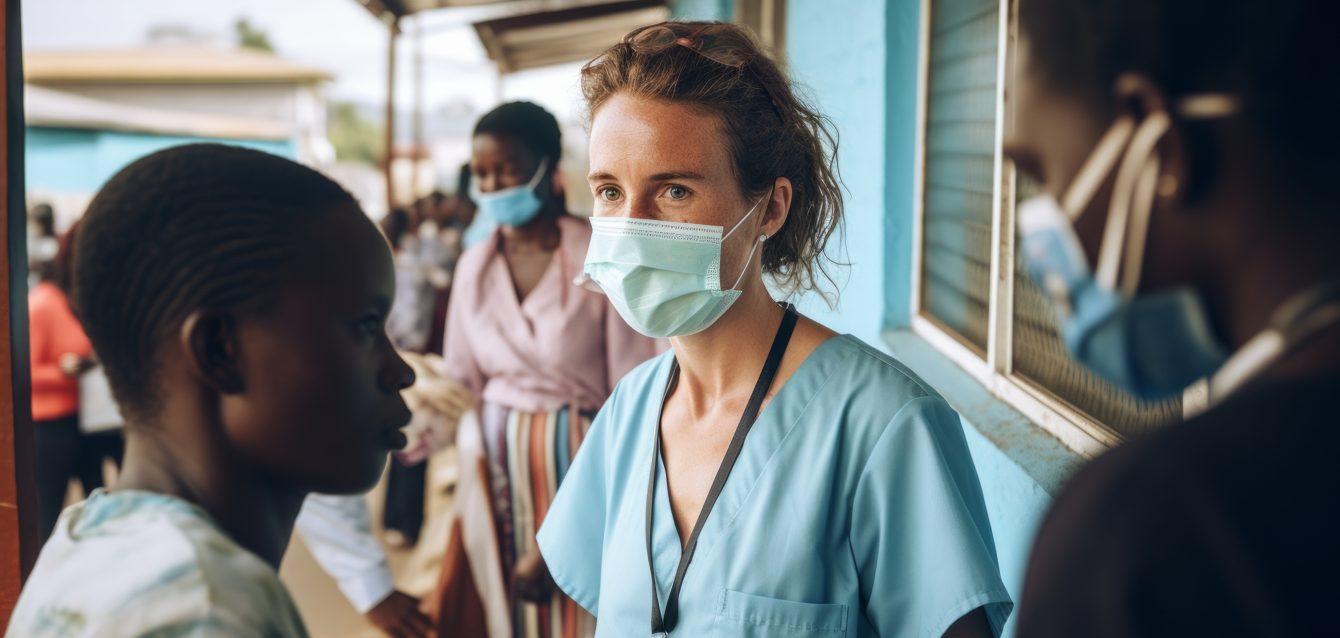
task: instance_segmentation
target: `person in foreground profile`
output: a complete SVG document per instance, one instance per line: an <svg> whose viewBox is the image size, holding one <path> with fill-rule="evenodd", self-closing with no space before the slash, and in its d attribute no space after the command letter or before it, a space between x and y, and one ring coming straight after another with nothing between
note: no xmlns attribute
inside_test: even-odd
<svg viewBox="0 0 1340 638"><path fill-rule="evenodd" d="M597 636L990 636L999 634L1012 606L1001 582L981 488L957 413L903 365L851 336L840 336L773 299L764 278L782 291L812 290L823 272L825 243L840 226L842 203L826 119L795 97L790 82L742 28L719 23L665 23L638 29L583 68L582 87L591 113L590 186L596 201L584 271L632 327L650 337L669 338L674 349L630 372L602 409L548 512L537 541L556 585L595 616Z"/></svg>
<svg viewBox="0 0 1340 638"><path fill-rule="evenodd" d="M1199 415L1127 442L1081 470L1057 499L1038 536L1025 583L1017 634L1023 638L1171 636L1335 636L1340 546L1329 523L1340 487L1331 456L1340 443L1334 401L1340 393L1340 221L1333 201L1340 123L1335 114L1340 88L1314 71L1340 66L1340 50L1331 32L1340 17L1336 3L1296 0L1273 2L1189 0L1033 0L1019 14L1023 34L1015 135L1007 150L1021 169L1036 175L1047 193L1020 206L1020 231L1032 275L1056 300L1063 333L1079 361L1134 393L1151 398L1172 396L1208 377L1208 400Z"/></svg>
<svg viewBox="0 0 1340 638"><path fill-rule="evenodd" d="M308 168L262 152L202 143L161 151L130 164L100 189L83 220L76 253L74 307L98 353L126 422L127 445L124 469L115 485L64 511L18 601L6 635L16 638L62 636L306 636L304 625L276 572L304 498L310 492L357 493L375 484L410 415L400 394L415 378L392 346L383 327L395 290L389 246L350 196L334 183Z"/></svg>

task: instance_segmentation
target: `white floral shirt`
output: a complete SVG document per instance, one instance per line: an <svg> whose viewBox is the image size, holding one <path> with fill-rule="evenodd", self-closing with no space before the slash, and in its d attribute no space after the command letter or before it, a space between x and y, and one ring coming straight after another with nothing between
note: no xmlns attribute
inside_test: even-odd
<svg viewBox="0 0 1340 638"><path fill-rule="evenodd" d="M22 592L5 636L16 638L79 637L206 637L241 636L286 638L307 636L302 620L274 569L227 537L199 507L177 498L149 492L99 490L63 513Z"/></svg>

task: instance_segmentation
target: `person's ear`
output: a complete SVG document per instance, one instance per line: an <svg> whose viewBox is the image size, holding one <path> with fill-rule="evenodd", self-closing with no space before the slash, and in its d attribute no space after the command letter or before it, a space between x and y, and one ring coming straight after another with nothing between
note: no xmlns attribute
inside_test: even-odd
<svg viewBox="0 0 1340 638"><path fill-rule="evenodd" d="M550 180L551 192L555 199L563 200L565 196L565 188L563 179L561 169L556 160L549 169L549 175L548 179Z"/></svg>
<svg viewBox="0 0 1340 638"><path fill-rule="evenodd" d="M1163 207L1181 208L1188 196L1188 186L1193 169L1185 122L1177 113L1175 104L1161 87L1146 75L1135 73L1125 73L1117 79L1114 94L1122 113L1133 115L1139 121L1154 113L1164 113L1170 118L1170 125L1154 151L1159 160L1159 175L1156 188L1157 202Z"/></svg>
<svg viewBox="0 0 1340 638"><path fill-rule="evenodd" d="M237 321L231 314L199 310L190 314L182 324L180 335L181 344L191 368L200 380L221 394L237 394L246 390L240 363L240 336Z"/></svg>
<svg viewBox="0 0 1340 638"><path fill-rule="evenodd" d="M762 205L762 221L760 232L770 238L775 236L782 229L789 215L789 210L794 192L792 184L787 177L778 177L775 181L769 195L769 200Z"/></svg>

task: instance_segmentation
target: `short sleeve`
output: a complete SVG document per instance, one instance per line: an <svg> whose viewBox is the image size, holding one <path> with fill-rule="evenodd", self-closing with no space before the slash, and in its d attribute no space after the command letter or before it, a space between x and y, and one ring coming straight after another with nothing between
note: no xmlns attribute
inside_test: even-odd
<svg viewBox="0 0 1340 638"><path fill-rule="evenodd" d="M957 619L984 606L995 636L999 636L1013 605L1000 578L995 549L981 488L957 414L938 397L924 396L909 401L894 418L876 444L859 479L854 496L851 526L852 551L859 573L864 615L882 637L939 638Z"/></svg>
<svg viewBox="0 0 1340 638"><path fill-rule="evenodd" d="M596 616L601 580L601 570L606 522L607 432L618 406L616 393L597 416L561 485L537 536L537 542L554 581L561 590L590 613Z"/></svg>
<svg viewBox="0 0 1340 638"><path fill-rule="evenodd" d="M385 552L373 535L371 517L365 495L331 495L311 494L307 498L296 520L296 528L319 565L335 579L341 591L359 614L365 614L395 591Z"/></svg>

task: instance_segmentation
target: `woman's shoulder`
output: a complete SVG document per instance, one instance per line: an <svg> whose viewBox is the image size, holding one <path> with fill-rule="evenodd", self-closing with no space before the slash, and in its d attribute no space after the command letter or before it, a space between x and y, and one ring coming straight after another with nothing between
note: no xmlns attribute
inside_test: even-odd
<svg viewBox="0 0 1340 638"><path fill-rule="evenodd" d="M939 399L939 395L912 370L892 355L877 348L850 334L835 336L824 344L842 361L842 365L834 372L852 383L838 385L837 390L849 392L856 398L883 397L881 403L892 409L900 408L909 401L923 397Z"/></svg>
<svg viewBox="0 0 1340 638"><path fill-rule="evenodd" d="M40 282L28 291L28 300L30 308L46 308L64 300L65 295L56 285L48 281Z"/></svg>
<svg viewBox="0 0 1340 638"><path fill-rule="evenodd" d="M844 416L837 425L844 431L844 439L858 448L870 448L892 430L905 429L908 425L926 430L935 439L957 435L960 421L954 411L939 394L905 365L889 354L851 335L839 335L824 343L815 369L818 373L811 381L817 388L806 409L816 414L840 414Z"/></svg>

